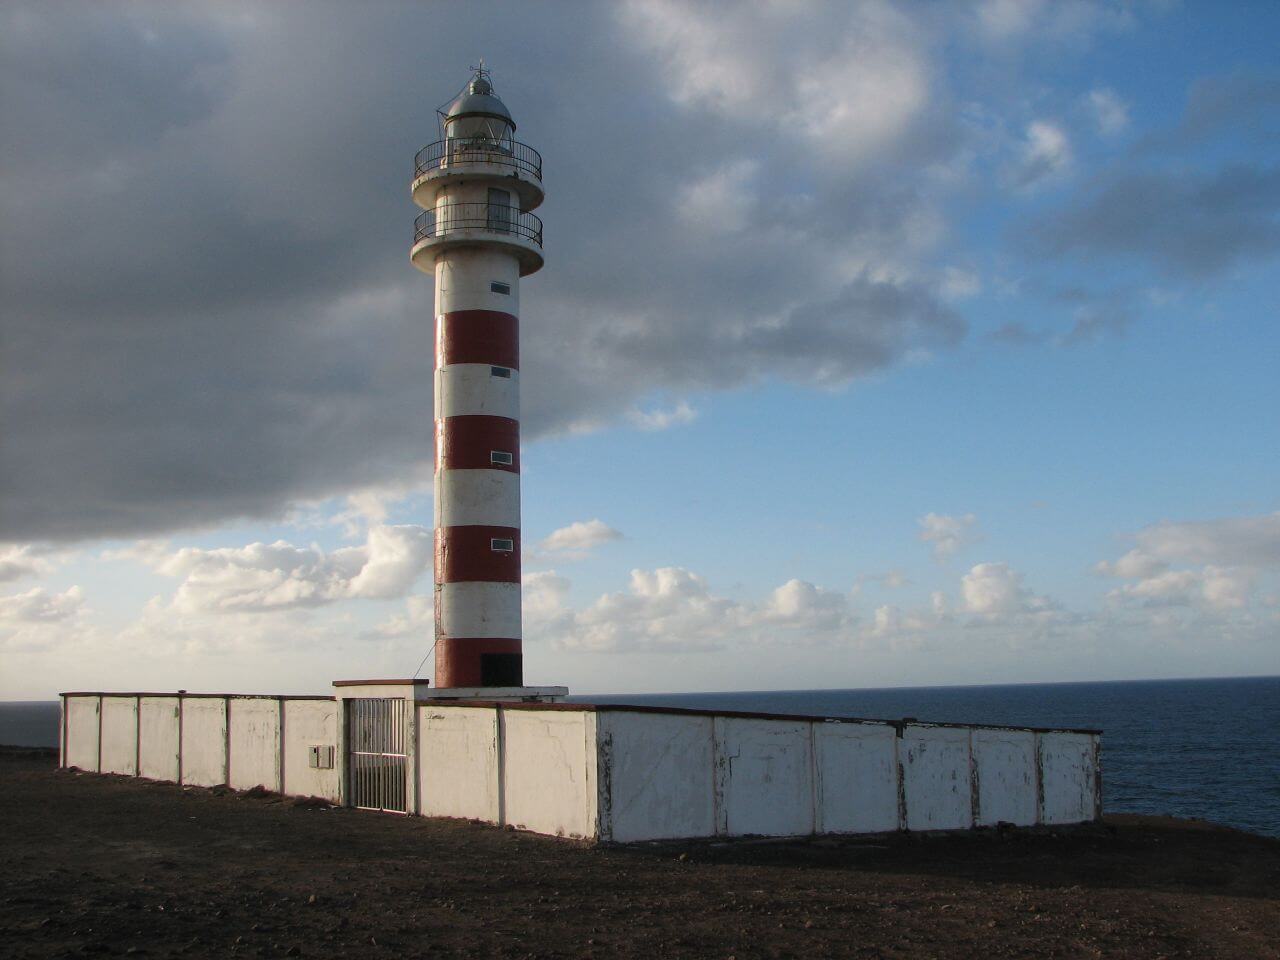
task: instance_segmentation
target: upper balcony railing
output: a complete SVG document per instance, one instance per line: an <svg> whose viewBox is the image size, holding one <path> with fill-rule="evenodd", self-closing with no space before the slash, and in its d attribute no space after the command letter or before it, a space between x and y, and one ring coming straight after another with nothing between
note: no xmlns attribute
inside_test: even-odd
<svg viewBox="0 0 1280 960"><path fill-rule="evenodd" d="M461 230L483 230L496 233L513 235L542 246L543 224L538 216L509 205L483 202L456 202L444 204L423 213L415 221L414 244Z"/></svg>
<svg viewBox="0 0 1280 960"><path fill-rule="evenodd" d="M479 137L466 139L452 138L430 144L419 151L415 158L414 180L431 172L460 163L486 163L510 166L541 181L542 159L539 153L530 146L513 140Z"/></svg>

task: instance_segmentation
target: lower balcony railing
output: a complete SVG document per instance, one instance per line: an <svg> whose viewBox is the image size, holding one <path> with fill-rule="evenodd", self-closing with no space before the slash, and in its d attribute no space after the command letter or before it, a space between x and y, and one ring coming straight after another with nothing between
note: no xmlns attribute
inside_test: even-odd
<svg viewBox="0 0 1280 960"><path fill-rule="evenodd" d="M414 245L426 239L441 237L460 230L482 230L498 234L512 235L531 241L541 248L543 228L541 220L535 215L512 206L482 202L456 202L442 205L421 214L415 221Z"/></svg>

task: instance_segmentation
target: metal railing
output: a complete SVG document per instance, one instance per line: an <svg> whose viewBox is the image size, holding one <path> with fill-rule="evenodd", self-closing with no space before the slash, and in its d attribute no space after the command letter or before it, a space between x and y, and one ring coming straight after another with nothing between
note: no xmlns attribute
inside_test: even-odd
<svg viewBox="0 0 1280 960"><path fill-rule="evenodd" d="M490 232L513 235L533 242L542 247L543 226L539 217L510 205L482 202L458 202L444 204L421 214L415 221L414 245L428 238L439 237L458 230L485 230Z"/></svg>
<svg viewBox="0 0 1280 960"><path fill-rule="evenodd" d="M444 168L456 163L479 162L511 166L541 181L542 159L538 151L527 145L513 140L480 137L466 139L452 138L435 142L421 149L415 157L414 180L435 169Z"/></svg>

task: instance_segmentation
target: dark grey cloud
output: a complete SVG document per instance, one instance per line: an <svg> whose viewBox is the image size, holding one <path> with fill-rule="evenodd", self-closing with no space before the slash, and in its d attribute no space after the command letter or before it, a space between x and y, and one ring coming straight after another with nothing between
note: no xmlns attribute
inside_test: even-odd
<svg viewBox="0 0 1280 960"><path fill-rule="evenodd" d="M1145 135L1111 171L1084 184L1068 204L1029 228L1036 252L1107 259L1118 255L1153 265L1170 277L1206 280L1244 261L1273 255L1280 247L1280 168L1274 148L1280 133L1280 77L1243 73L1200 78L1189 86L1183 114L1178 123Z"/></svg>
<svg viewBox="0 0 1280 960"><path fill-rule="evenodd" d="M0 335L0 538L65 540L146 534L282 513L291 502L401 478L431 458L431 283L406 263L414 209L406 191L413 153L436 136L434 108L465 80L467 65L483 53L524 137L545 155L547 267L522 290L527 438L585 422L608 422L651 393L728 388L770 376L823 385L851 380L920 348L946 347L964 327L921 282L872 280L867 265L907 262L917 247L910 225L932 202L915 175L948 159L957 145L941 93L905 118L874 155L847 160L797 148L796 137L780 137L777 119L669 101L670 66L633 42L610 9L600 4L427 6L416 4L186 5L8 4L0 13L0 151L0 274L5 306ZM731 182L724 208L706 204L687 185ZM803 65L804 51L773 51Z"/></svg>
<svg viewBox="0 0 1280 960"><path fill-rule="evenodd" d="M1280 134L1280 77L1248 73L1202 77L1190 86L1182 119L1175 127L1145 136L1134 148L1137 155L1155 155L1192 150L1209 141L1228 135L1251 144L1273 145Z"/></svg>
<svg viewBox="0 0 1280 960"><path fill-rule="evenodd" d="M1235 163L1207 173L1184 171L1129 170L1092 185L1080 199L1034 229L1043 250L1055 255L1071 253L1097 257L1124 255L1148 259L1170 275L1205 279L1247 259L1273 255L1280 247L1280 167Z"/></svg>

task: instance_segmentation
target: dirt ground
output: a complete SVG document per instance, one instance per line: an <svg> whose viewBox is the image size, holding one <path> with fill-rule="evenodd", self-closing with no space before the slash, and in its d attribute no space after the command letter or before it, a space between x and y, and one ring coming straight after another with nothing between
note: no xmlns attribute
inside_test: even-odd
<svg viewBox="0 0 1280 960"><path fill-rule="evenodd" d="M0 749L0 956L17 958L129 955L205 957L734 958L907 958L1280 957L1280 842L1198 823L1118 815L1102 826L1053 831L936 836L601 848L462 822L428 820L295 804L294 800L55 770L50 753Z"/></svg>

